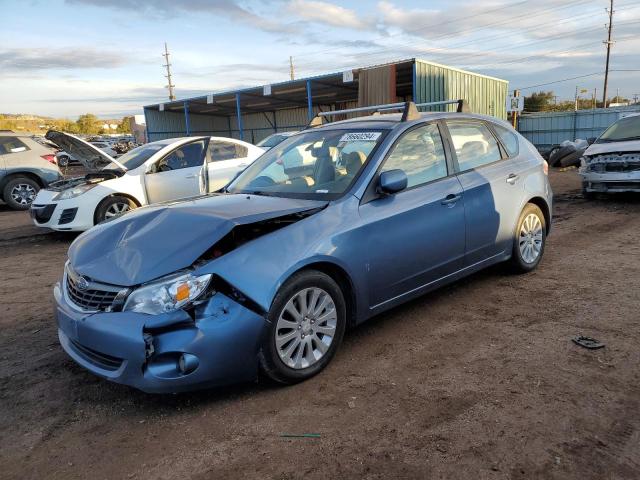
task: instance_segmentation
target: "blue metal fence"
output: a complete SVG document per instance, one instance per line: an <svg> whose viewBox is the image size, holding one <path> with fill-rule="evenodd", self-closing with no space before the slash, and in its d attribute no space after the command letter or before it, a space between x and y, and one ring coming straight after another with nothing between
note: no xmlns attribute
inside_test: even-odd
<svg viewBox="0 0 640 480"><path fill-rule="evenodd" d="M626 107L619 107L603 109L598 109L561 112L542 112L523 115L519 117L518 126L518 131L539 149L545 149L566 140L585 139L599 136L610 125L626 114L640 111L640 104Z"/></svg>

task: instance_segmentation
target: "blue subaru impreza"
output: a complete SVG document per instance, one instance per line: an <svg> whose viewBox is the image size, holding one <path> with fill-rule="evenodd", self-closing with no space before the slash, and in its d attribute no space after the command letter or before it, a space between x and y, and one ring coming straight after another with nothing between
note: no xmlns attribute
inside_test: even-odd
<svg viewBox="0 0 640 480"><path fill-rule="evenodd" d="M224 190L194 199L142 208L87 231L72 243L62 281L54 289L60 344L75 361L96 375L149 392L175 392L256 379L260 371L279 382L292 383L307 379L322 370L336 354L346 329L401 303L495 263L508 262L515 271L528 272L537 267L543 255L551 218L552 195L545 162L532 145L502 120L468 113L419 113L414 104L407 103L402 114L376 115L314 126L292 136L260 157Z"/></svg>

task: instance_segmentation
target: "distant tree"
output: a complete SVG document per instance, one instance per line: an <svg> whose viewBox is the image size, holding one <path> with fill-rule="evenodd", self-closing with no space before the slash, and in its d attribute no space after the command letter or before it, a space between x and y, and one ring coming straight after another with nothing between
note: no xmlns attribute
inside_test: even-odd
<svg viewBox="0 0 640 480"><path fill-rule="evenodd" d="M129 134L131 133L130 122L131 116L125 116L123 118L119 124L117 129L118 133Z"/></svg>
<svg viewBox="0 0 640 480"><path fill-rule="evenodd" d="M528 112L537 112L541 111L552 110L554 106L554 100L555 96L553 91L541 92L534 92L529 97L525 97L524 104L524 110Z"/></svg>
<svg viewBox="0 0 640 480"><path fill-rule="evenodd" d="M86 134L97 134L101 127L100 123L97 117L93 114L87 113L88 114L80 115L76 123L79 133Z"/></svg>

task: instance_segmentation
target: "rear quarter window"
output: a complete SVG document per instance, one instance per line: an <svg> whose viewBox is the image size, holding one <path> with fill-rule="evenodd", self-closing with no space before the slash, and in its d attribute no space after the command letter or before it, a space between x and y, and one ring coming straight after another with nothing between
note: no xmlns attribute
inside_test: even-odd
<svg viewBox="0 0 640 480"><path fill-rule="evenodd" d="M516 156L519 150L519 145L517 135L513 132L506 128L496 124L492 124L501 142L505 148L509 157Z"/></svg>

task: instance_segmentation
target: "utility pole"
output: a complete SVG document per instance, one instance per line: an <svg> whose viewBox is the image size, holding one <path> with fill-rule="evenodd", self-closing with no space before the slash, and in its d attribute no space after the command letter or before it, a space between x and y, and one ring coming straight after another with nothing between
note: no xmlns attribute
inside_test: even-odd
<svg viewBox="0 0 640 480"><path fill-rule="evenodd" d="M168 88L169 94L169 100L172 101L176 99L173 88L176 86L172 83L171 71L170 69L171 65L169 61L169 54L170 56L168 49L166 41L164 45L165 47L165 52L163 55L166 60L166 64L162 66L166 67L167 74L165 76L169 84L165 87Z"/></svg>
<svg viewBox="0 0 640 480"><path fill-rule="evenodd" d="M289 57L290 69L290 80L294 80L295 78L294 72L293 57L291 56Z"/></svg>
<svg viewBox="0 0 640 480"><path fill-rule="evenodd" d="M610 7L607 11L609 16L608 31L608 35L607 40L602 43L605 43L607 48L606 59L605 76L604 80L603 103L604 108L607 108L607 98L608 80L610 57L610 52L612 43L612 22L614 10L613 9L614 0L610 0Z"/></svg>
<svg viewBox="0 0 640 480"><path fill-rule="evenodd" d="M576 84L575 95L575 100L574 111L577 111L578 109L578 87Z"/></svg>
<svg viewBox="0 0 640 480"><path fill-rule="evenodd" d="M593 109L596 109L597 105L597 88L594 88L593 99Z"/></svg>
<svg viewBox="0 0 640 480"><path fill-rule="evenodd" d="M640 94L637 93L633 95L634 103L637 104L638 102L638 100L640 96Z"/></svg>

